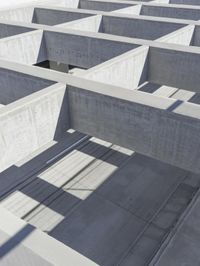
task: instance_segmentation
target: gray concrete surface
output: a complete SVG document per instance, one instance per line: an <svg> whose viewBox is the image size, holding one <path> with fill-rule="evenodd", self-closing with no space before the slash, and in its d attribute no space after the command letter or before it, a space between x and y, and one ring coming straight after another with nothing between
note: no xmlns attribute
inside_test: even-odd
<svg viewBox="0 0 200 266"><path fill-rule="evenodd" d="M85 0L44 0L39 3L25 4L17 8L0 11L0 175L0 252L2 265L98 265L107 266L120 265L124 266L143 265L198 265L199 261L199 221L200 153L200 124L199 67L200 63L199 48L200 7L195 0L171 1L166 0L144 1Z"/></svg>

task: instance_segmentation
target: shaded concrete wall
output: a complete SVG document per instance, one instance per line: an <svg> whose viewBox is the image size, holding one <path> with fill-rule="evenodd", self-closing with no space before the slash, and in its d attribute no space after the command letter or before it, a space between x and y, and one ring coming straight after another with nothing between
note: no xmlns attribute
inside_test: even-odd
<svg viewBox="0 0 200 266"><path fill-rule="evenodd" d="M20 27L12 25L4 24L1 23L0 26L0 38L3 38L15 35L22 33L29 32L29 31L33 31L33 29L26 27Z"/></svg>
<svg viewBox="0 0 200 266"><path fill-rule="evenodd" d="M173 23L168 23L156 21L138 19L114 17L108 16L103 16L102 23L102 32L110 34L114 34L128 37L141 38L145 39L154 40L160 37L178 29L184 26L184 25Z"/></svg>
<svg viewBox="0 0 200 266"><path fill-rule="evenodd" d="M169 0L169 3L172 4L179 4L194 5L198 5L196 6L200 5L200 4L199 0Z"/></svg>
<svg viewBox="0 0 200 266"><path fill-rule="evenodd" d="M153 83L175 87L182 89L189 90L195 92L200 92L200 86L199 88L200 80L200 76L198 73L198 67L200 64L200 54L198 53L187 52L183 51L166 49L156 48L151 47L149 53L149 67L148 80ZM173 70L176 69L176 71Z"/></svg>
<svg viewBox="0 0 200 266"><path fill-rule="evenodd" d="M142 5L140 15L154 16L163 17L168 17L182 19L199 20L200 18L200 10L198 9L177 8L169 7L150 6L148 6Z"/></svg>
<svg viewBox="0 0 200 266"><path fill-rule="evenodd" d="M138 46L137 45L119 42L120 41L114 41L104 38L98 39L98 35L96 38L87 36L80 36L73 34L64 34L55 32L51 32L45 31L44 35L45 35L46 44L47 52L48 59L52 61L56 61L84 68L89 68L101 63L105 61L121 54Z"/></svg>
<svg viewBox="0 0 200 266"><path fill-rule="evenodd" d="M193 38L191 45L196 46L200 46L200 26L195 26Z"/></svg>
<svg viewBox="0 0 200 266"><path fill-rule="evenodd" d="M81 13L77 12L73 12L57 10L44 9L40 8L35 8L34 13L33 19L33 23L43 24L48 25L53 25L60 24L65 22L69 22L74 20L88 17L92 15L93 14Z"/></svg>
<svg viewBox="0 0 200 266"><path fill-rule="evenodd" d="M68 120L66 86L64 85L56 84L51 87L35 93L17 102L13 103L6 107L0 109L0 148L1 152L0 163L0 171L2 171L33 152L49 142L63 134L68 129Z"/></svg>
<svg viewBox="0 0 200 266"><path fill-rule="evenodd" d="M49 86L55 83L44 79L37 78L32 76L21 74L11 71L3 69L0 69L0 103L6 105L21 98L31 94L37 91Z"/></svg>
<svg viewBox="0 0 200 266"><path fill-rule="evenodd" d="M85 90L74 87L68 87L68 92L69 98L71 127L82 132L128 148L137 152L194 172L200 173L200 144L199 140L200 124L199 116L200 110L200 106L184 102L180 106L176 100L164 98L153 96L143 93L135 92L123 89L123 95L117 92L114 88L110 88L110 92L108 94L108 87L100 92L94 87L94 91L90 90Z"/></svg>
<svg viewBox="0 0 200 266"><path fill-rule="evenodd" d="M111 11L124 8L129 6L133 6L130 4L126 4L109 2L105 2L85 0L81 0L79 6L79 8L84 9L94 10L109 11L107 12Z"/></svg>

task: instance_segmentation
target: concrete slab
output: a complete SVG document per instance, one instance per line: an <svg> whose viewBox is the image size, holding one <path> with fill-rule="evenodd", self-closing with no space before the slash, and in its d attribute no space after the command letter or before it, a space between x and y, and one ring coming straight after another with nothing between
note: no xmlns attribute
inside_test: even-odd
<svg viewBox="0 0 200 266"><path fill-rule="evenodd" d="M140 233L145 225L145 223L119 207L116 205L96 195L93 195L85 200L78 208L73 211L71 215L59 224L51 233L52 236L86 256L98 264L103 265L113 265L117 264L119 259L128 247Z"/></svg>
<svg viewBox="0 0 200 266"><path fill-rule="evenodd" d="M102 197L111 201L129 211L144 220L150 221L152 218L159 210L175 188L177 187L184 178L186 178L187 173L181 170L162 163L154 160L148 159L139 155L134 155L124 166L121 170L116 172L109 180L98 189L97 193L101 195Z"/></svg>

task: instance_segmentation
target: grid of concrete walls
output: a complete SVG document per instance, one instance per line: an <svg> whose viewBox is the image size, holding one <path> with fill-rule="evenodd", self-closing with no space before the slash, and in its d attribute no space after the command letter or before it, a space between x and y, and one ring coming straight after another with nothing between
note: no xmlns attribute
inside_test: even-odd
<svg viewBox="0 0 200 266"><path fill-rule="evenodd" d="M10 198L3 201L3 205L17 216L16 224L29 222L58 239L48 240L58 253L54 257L38 250L32 243L33 239L22 244L32 251L31 255L40 265L53 264L62 265L60 254L67 252L83 265L124 265L146 265L151 262L155 265L165 265L169 254L162 258L161 250L156 247L166 244L165 237L171 235L171 229L160 227L156 215L161 203L155 200L157 208L151 206L152 215L148 214L145 208L141 211L136 203L130 204L116 198L103 186L99 188L109 175L100 167L100 182L89 184L84 178L92 175L93 167L99 167L100 160L111 175L126 162L126 176L132 165L147 178L146 168L152 179L160 174L164 176L166 189L174 187L173 193L181 186L187 189L188 197L192 198L198 187L195 177L200 175L200 47L200 4L194 0L115 1L111 0L46 0L0 11L0 179L6 178L0 189L3 199L8 193ZM59 213L57 204L55 210L51 205L55 198L66 197L61 193L68 191L68 185L76 177L68 202L70 211L84 199L90 200L90 195L97 188L94 201L97 207L95 215L104 208L100 206L101 199L104 195L112 204L123 205L124 209L117 219L123 217L121 226L119 223L113 232L107 223L107 235L110 229L113 235L129 220L128 229L120 233L123 239L113 255L108 258L109 249L105 250L102 244L98 254L87 237L86 249L72 236L79 226L78 217L83 217L81 208L72 220L66 220L68 210ZM67 168L72 169L61 174L57 169L55 180L51 180L46 193L34 194L29 183L33 182L37 191L40 185L46 187L47 176L56 169L59 157L63 161L67 160ZM148 254L142 255L137 250L137 239L148 238L148 230L156 231L159 227L161 231L153 246L153 251L148 247ZM51 216L54 210L55 220L43 225L38 215L44 206L49 208L44 211ZM173 195L167 191L155 194L165 202ZM21 196L31 201L26 208L20 205ZM3 220L0 224L9 235L14 235L15 231L10 232ZM68 224L72 231L66 239L65 231ZM78 253L71 253L66 249L67 244ZM11 206L19 196L18 208ZM1 209L5 217L12 219L7 211ZM182 212L178 209L174 218L176 221ZM82 224L93 226L92 219ZM180 256L175 257L172 253L175 262L180 263ZM120 242L118 237L113 237L111 244L115 242ZM20 186L20 190L10 196L14 189ZM173 178L166 181L169 173L173 173ZM36 169L41 169L42 173L32 174ZM12 181L13 172L16 172L16 179ZM101 243L101 234L97 234L99 243ZM112 207L105 209L106 216ZM37 239L46 238L42 233ZM109 168L105 163L109 156ZM61 246L53 240L65 243ZM42 206L37 206L38 197ZM25 180L28 173L31 180ZM76 180L81 189L75 186ZM52 161L56 163L50 168ZM175 225L174 220L169 226ZM194 252L189 249L190 254Z"/></svg>

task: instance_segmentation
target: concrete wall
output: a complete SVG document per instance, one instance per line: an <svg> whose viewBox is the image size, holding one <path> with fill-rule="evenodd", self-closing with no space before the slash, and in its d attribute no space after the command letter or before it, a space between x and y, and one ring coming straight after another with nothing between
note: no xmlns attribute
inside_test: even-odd
<svg viewBox="0 0 200 266"><path fill-rule="evenodd" d="M200 115L200 106L186 102L180 103L175 100L162 97L162 98L136 91L131 91L123 89L123 94L114 87L105 87L103 84L101 90L96 89L99 86L93 86L94 89L80 89L76 87L68 87L68 94L69 98L71 127L85 133L128 148L135 151L193 172L200 173Z"/></svg>
<svg viewBox="0 0 200 266"><path fill-rule="evenodd" d="M194 46L200 46L200 26L195 26L193 37L191 45Z"/></svg>
<svg viewBox="0 0 200 266"><path fill-rule="evenodd" d="M72 65L83 68L89 68L99 64L106 61L127 51L137 47L137 45L119 42L120 41L114 41L105 37L98 38L98 35L87 35L85 34L81 36L74 34L70 34L68 33L64 34L57 32L51 32L45 31L45 36L46 44L48 59L52 61L56 61Z"/></svg>
<svg viewBox="0 0 200 266"><path fill-rule="evenodd" d="M58 27L67 28L71 29L84 31L99 32L100 29L102 24L101 25L102 19L102 15L96 15L91 17L78 20L71 22L58 25Z"/></svg>
<svg viewBox="0 0 200 266"><path fill-rule="evenodd" d="M150 6L142 5L140 15L154 16L161 17L166 17L182 19L196 20L200 20L200 9L195 9L172 7L167 7L161 6L163 7L155 6Z"/></svg>
<svg viewBox="0 0 200 266"><path fill-rule="evenodd" d="M92 14L83 13L77 12L64 11L58 10L54 10L43 8L45 9L39 8L35 8L34 13L33 19L33 23L43 24L48 25L55 25L63 23L68 22L79 19L88 17L92 15Z"/></svg>
<svg viewBox="0 0 200 266"><path fill-rule="evenodd" d="M164 22L147 20L139 19L127 18L115 17L107 16L103 16L102 23L102 32L110 34L113 34L122 36L138 38L145 39L154 40L162 36L170 33L184 26L183 24L169 23Z"/></svg>
<svg viewBox="0 0 200 266"><path fill-rule="evenodd" d="M11 7L14 8L30 5L41 5L48 4L49 6L66 7L73 8L77 8L79 3L79 0L16 0L8 0L6 1L1 1L0 6L0 10L9 10Z"/></svg>
<svg viewBox="0 0 200 266"><path fill-rule="evenodd" d="M196 6L200 5L200 4L199 0L169 0L169 3L172 4L178 4L193 5L198 5Z"/></svg>
<svg viewBox="0 0 200 266"><path fill-rule="evenodd" d="M24 7L20 8L12 9L4 11L0 11L0 18L2 19L14 21L28 22L31 23L32 21L34 10L34 8L32 7Z"/></svg>
<svg viewBox="0 0 200 266"><path fill-rule="evenodd" d="M130 89L134 89L138 87L138 85L146 81L147 79L147 60L148 52L149 48L144 46L135 49L117 57L110 60L85 72L82 76L84 75L84 78L101 82L114 85L125 88Z"/></svg>
<svg viewBox="0 0 200 266"><path fill-rule="evenodd" d="M0 103L6 105L21 98L31 94L40 90L53 84L53 82L43 79L37 78L32 76L26 75L16 72L11 71L4 69L0 69Z"/></svg>
<svg viewBox="0 0 200 266"><path fill-rule="evenodd" d="M134 5L136 6L131 6L120 9L118 9L111 12L115 13L127 14L140 15L141 7L143 5Z"/></svg>
<svg viewBox="0 0 200 266"><path fill-rule="evenodd" d="M158 3L165 4L169 4L170 0L154 0L150 2L153 3Z"/></svg>
<svg viewBox="0 0 200 266"><path fill-rule="evenodd" d="M148 80L153 83L156 83L161 85L165 85L196 92L200 92L200 86L199 88L200 80L200 76L198 72L200 64L200 53L196 51L196 53L181 51L177 49L172 50L168 49L155 48L151 47L149 54L149 67Z"/></svg>
<svg viewBox="0 0 200 266"><path fill-rule="evenodd" d="M79 8L84 9L95 10L108 11L108 12L127 7L132 6L132 4L126 4L109 2L98 1L84 0L80 0Z"/></svg>
<svg viewBox="0 0 200 266"><path fill-rule="evenodd" d="M22 34L6 38L0 40L0 57L3 58L22 63L27 64L35 64L38 62L46 60L46 50L44 41L43 36L43 31L39 30L38 31L27 33Z"/></svg>
<svg viewBox="0 0 200 266"><path fill-rule="evenodd" d="M65 85L55 84L53 86L38 92L0 109L0 148L1 152L0 163L0 171L2 171L41 147L51 141L57 136L61 135L68 129L68 120L66 87Z"/></svg>
<svg viewBox="0 0 200 266"><path fill-rule="evenodd" d="M27 32L33 31L33 29L26 27L22 27L11 25L0 23L0 38L3 38L19 34Z"/></svg>
<svg viewBox="0 0 200 266"><path fill-rule="evenodd" d="M185 45L189 46L191 43L193 38L194 30L195 26L193 25L189 25L176 31L160 38L156 40L160 42L171 43L183 45Z"/></svg>

